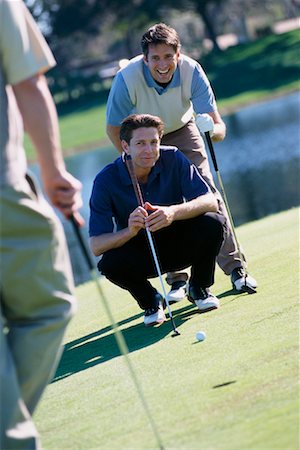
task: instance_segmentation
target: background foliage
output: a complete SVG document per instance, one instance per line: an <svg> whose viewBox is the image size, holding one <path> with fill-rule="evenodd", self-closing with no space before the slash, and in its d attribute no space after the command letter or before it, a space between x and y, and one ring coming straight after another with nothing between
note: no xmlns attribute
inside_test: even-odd
<svg viewBox="0 0 300 450"><path fill-rule="evenodd" d="M56 0L25 0L42 29L58 61L58 67L52 72L51 87L54 92L61 92L61 97L56 97L56 101L69 101L71 97L86 95L96 91L104 91L110 87L110 82L118 67L118 61L124 58L131 58L140 52L140 38L144 31L152 24L158 21L163 21L176 28L181 38L183 51L196 59L201 59L211 51L219 53L227 47L225 36L235 39L235 43L245 43L272 32L272 25L279 20L297 17L300 13L300 0L218 0L126 0Z"/></svg>

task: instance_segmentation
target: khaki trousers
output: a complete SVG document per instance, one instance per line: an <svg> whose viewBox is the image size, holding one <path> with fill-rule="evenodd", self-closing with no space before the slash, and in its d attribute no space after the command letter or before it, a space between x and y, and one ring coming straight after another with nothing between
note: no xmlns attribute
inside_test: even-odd
<svg viewBox="0 0 300 450"><path fill-rule="evenodd" d="M203 139L202 138L194 121L192 120L187 125L176 131L163 136L161 145L174 145L197 167L201 175L208 184L218 200L219 208L219 212L225 217L224 234L224 239L219 253L217 259L217 263L226 275L230 275L234 268L239 267L243 265L238 253L233 234L230 222L225 205L221 196L214 183ZM185 272L168 273L167 280L168 284L178 280L187 280L188 276Z"/></svg>
<svg viewBox="0 0 300 450"><path fill-rule="evenodd" d="M38 433L32 420L32 414L45 388L55 371L61 352L61 345L65 329L75 310L75 301L73 295L73 278L63 229L53 210L41 195L36 195L24 178L18 186L1 188L1 309L0 319L1 329L0 354L1 450L14 449L31 450L40 448Z"/></svg>

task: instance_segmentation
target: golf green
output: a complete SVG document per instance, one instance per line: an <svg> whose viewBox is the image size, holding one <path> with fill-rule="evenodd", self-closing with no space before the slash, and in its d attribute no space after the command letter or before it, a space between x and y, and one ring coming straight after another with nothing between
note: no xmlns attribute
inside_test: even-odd
<svg viewBox="0 0 300 450"><path fill-rule="evenodd" d="M143 314L129 294L102 278L101 284L114 316L119 323L128 346L132 363L165 449L209 449L223 450L262 449L295 450L299 448L299 317L298 313L299 281L298 259L299 255L299 209L295 208L239 227L236 232L248 259L249 271L259 282L258 292L253 295L233 293L229 279L217 268L213 291L220 299L221 309L200 315L186 299L172 307L175 321L181 335L172 339L171 323L167 322L158 328L146 329L143 324ZM48 387L34 417L41 436L44 449L153 449L158 447L126 363L118 348L98 292L93 281L77 287L78 311L67 331L65 350L53 382ZM194 335L200 330L206 332L206 340L198 343ZM159 290L159 279L154 279L154 283Z"/></svg>

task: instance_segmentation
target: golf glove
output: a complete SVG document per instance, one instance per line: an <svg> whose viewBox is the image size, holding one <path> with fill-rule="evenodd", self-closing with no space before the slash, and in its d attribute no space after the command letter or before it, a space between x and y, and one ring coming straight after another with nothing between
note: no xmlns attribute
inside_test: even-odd
<svg viewBox="0 0 300 450"><path fill-rule="evenodd" d="M214 123L212 117L208 114L204 113L206 114L197 114L196 117L195 121L198 128L201 133L209 132L210 136L212 136L214 131Z"/></svg>

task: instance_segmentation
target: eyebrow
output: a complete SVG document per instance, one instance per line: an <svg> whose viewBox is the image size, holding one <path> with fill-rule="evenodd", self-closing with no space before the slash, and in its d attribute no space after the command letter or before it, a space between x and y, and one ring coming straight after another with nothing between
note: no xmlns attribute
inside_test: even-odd
<svg viewBox="0 0 300 450"><path fill-rule="evenodd" d="M176 55L176 53L173 53L169 52L171 53L166 53L161 56L163 57L168 56L172 56L172 57ZM150 57L160 57L160 55L158 54L153 53L155 54L150 54Z"/></svg>

